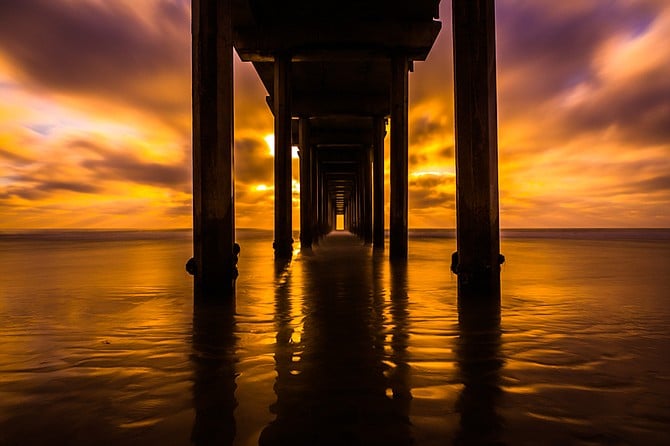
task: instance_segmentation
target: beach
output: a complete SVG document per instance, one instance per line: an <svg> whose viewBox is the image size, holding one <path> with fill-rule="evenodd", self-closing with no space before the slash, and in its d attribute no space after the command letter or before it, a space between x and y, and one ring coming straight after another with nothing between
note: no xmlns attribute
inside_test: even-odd
<svg viewBox="0 0 670 446"><path fill-rule="evenodd" d="M192 251L190 231L6 231L0 234L0 445L173 444L353 444L666 445L670 439L670 230L507 230L502 235L503 264L500 305L459 302L456 290L457 280L448 267L456 245L452 230L415 230L410 233L408 262L390 263L387 250L379 254L344 232L328 236L307 256L296 243L294 259L288 265L274 262L271 231L237 230L241 250L235 302L193 306L192 279L183 268Z"/></svg>

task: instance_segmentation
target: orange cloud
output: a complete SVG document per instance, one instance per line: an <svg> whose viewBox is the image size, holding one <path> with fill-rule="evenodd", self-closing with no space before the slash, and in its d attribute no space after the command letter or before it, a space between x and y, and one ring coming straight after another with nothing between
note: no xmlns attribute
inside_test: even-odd
<svg viewBox="0 0 670 446"><path fill-rule="evenodd" d="M191 224L190 165L190 1L26 0L0 3L0 187L0 227L138 227L186 227ZM670 70L670 5L662 0L551 3L502 0L497 3L501 223L506 227L585 226L670 226ZM410 225L414 227L454 227L454 194L453 87L449 1L441 5L442 32L426 62L416 63L410 78ZM264 138L273 131L272 116L265 101L266 92L251 65L235 60L235 134L237 227L272 227L273 161ZM388 157L386 161L386 195L388 200ZM298 180L298 164L294 159L294 180ZM294 201L298 199L298 183L294 183ZM294 225L299 221L296 201Z"/></svg>

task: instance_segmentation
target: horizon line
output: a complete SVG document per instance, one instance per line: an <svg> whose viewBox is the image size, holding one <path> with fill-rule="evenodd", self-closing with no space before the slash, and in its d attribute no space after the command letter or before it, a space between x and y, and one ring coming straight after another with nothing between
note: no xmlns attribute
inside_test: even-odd
<svg viewBox="0 0 670 446"><path fill-rule="evenodd" d="M132 232L149 231L158 232L181 231L191 231L194 229L190 227L160 228L135 228L129 227L107 228L67 227L37 227L33 228L0 228L0 233L5 232L25 232L48 231L77 231L120 232ZM593 230L670 230L670 227L652 226L578 226L571 227L563 226L552 227L547 226L545 227L505 227L500 229L500 231L525 231L530 230L534 231L553 230L580 230L584 231ZM455 231L457 227L409 227L408 231L425 230ZM243 227L239 227L235 230L242 230L265 231L272 232L273 228ZM298 232L300 228L294 228L292 232ZM385 232L389 232L389 228L385 228Z"/></svg>

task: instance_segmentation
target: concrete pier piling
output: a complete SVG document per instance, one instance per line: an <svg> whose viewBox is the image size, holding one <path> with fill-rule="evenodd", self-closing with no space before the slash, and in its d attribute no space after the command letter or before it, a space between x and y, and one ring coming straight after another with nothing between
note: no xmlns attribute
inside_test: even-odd
<svg viewBox="0 0 670 446"><path fill-rule="evenodd" d="M495 22L494 0L453 0L453 13L456 142L457 256L452 269L458 273L459 293L463 295L487 295L499 293L500 281L500 246L498 182L497 115L496 76Z"/></svg>
<svg viewBox="0 0 670 446"><path fill-rule="evenodd" d="M236 276L235 229L233 135L233 41L232 1L193 0L192 38L193 42L193 217L194 257L189 262L189 270L194 276L195 296L228 296L232 294Z"/></svg>

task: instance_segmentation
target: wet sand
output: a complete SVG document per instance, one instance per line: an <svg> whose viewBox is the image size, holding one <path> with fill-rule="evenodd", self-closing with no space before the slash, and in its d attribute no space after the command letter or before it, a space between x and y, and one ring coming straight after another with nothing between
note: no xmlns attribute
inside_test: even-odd
<svg viewBox="0 0 670 446"><path fill-rule="evenodd" d="M240 275L235 305L192 306L191 280L182 268L191 251L188 233L66 234L0 236L0 321L0 445L172 444L299 445L576 444L669 445L670 439L670 315L670 242L664 234L645 237L616 234L602 237L555 234L513 234L503 240L504 264L501 306L458 303L455 278L448 269L455 242L443 232L413 234L408 264L390 264L386 253L378 254L345 233L325 239L311 256L299 252L289 265L276 264L272 259L271 232L240 231Z"/></svg>

